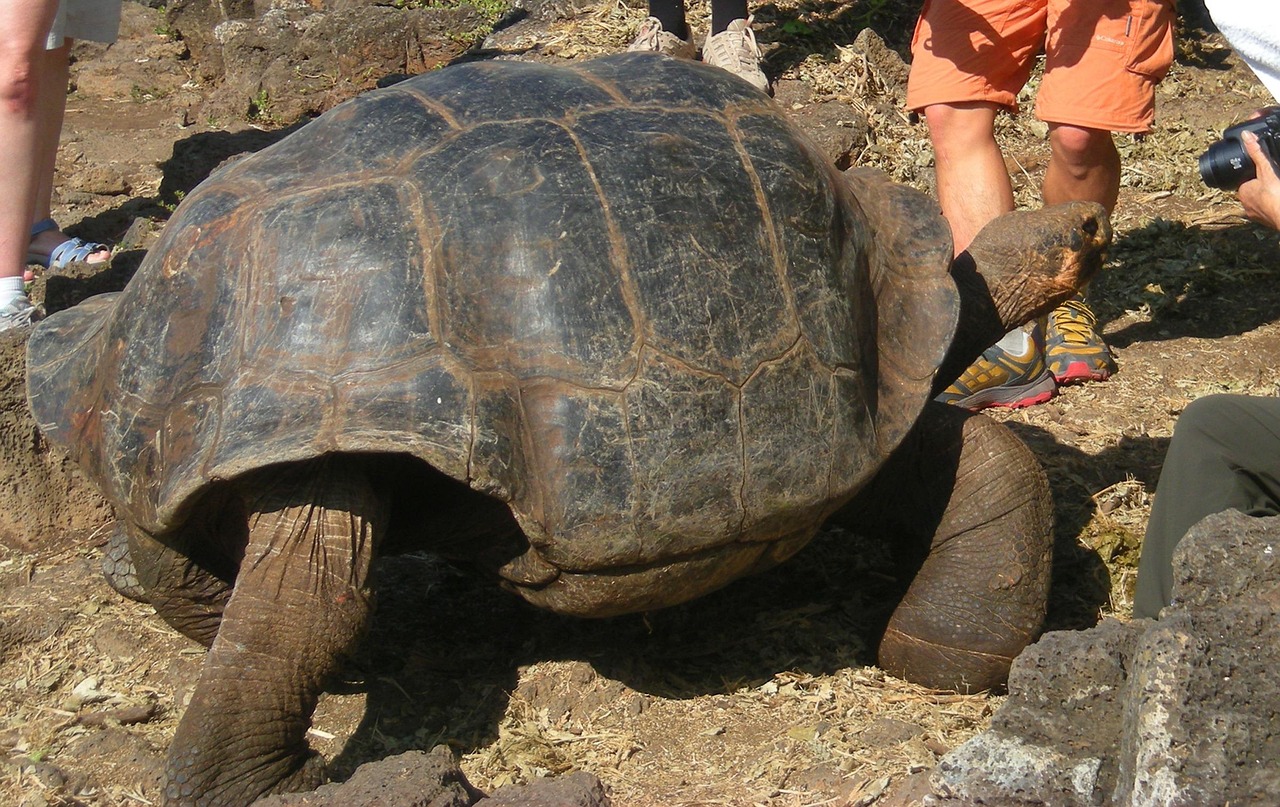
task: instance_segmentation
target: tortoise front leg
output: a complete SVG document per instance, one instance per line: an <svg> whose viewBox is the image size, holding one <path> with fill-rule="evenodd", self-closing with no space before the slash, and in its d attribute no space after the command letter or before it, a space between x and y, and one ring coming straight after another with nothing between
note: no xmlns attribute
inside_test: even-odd
<svg viewBox="0 0 1280 807"><path fill-rule="evenodd" d="M305 737L319 694L344 657L355 648L370 613L369 571L375 537L386 523L386 507L354 465L337 460L322 460L256 475L240 486L249 511L247 547L221 625L201 671L197 687L177 730L167 761L166 803L170 805L245 805L268 793L315 788L322 780L322 762L309 750Z"/></svg>
<svg viewBox="0 0 1280 807"><path fill-rule="evenodd" d="M1004 684L1012 660L1034 639L1042 627L1046 609L1052 558L1052 507L1047 479L1036 458L1010 430L987 417L931 401L911 435L840 517L858 530L881 529L896 541L924 548L925 555L907 593L891 617L879 649L880 667L893 674L930 687L966 692L989 689Z"/></svg>

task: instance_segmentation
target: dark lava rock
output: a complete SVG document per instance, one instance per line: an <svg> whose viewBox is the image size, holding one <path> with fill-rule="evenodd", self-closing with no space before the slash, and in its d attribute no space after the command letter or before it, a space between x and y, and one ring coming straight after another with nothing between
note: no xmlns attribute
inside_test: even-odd
<svg viewBox="0 0 1280 807"><path fill-rule="evenodd" d="M611 803L601 782L593 775L583 772L575 772L561 777L537 780L528 784L504 787L475 803L474 807L608 807Z"/></svg>
<svg viewBox="0 0 1280 807"><path fill-rule="evenodd" d="M460 768L455 754L446 746L437 746L429 752L412 751L361 765L346 782L325 785L312 792L281 794L267 797L254 801L254 807L470 807L482 794L470 785Z"/></svg>
<svg viewBox="0 0 1280 807"><path fill-rule="evenodd" d="M269 3L240 0L177 0L168 8L167 23L184 43L203 80L211 86L206 98L187 115L194 120L210 119L232 121L246 118L273 125L288 124L320 113L393 75L416 75L456 60L489 26L473 6L408 8L361 0L275 0Z"/></svg>
<svg viewBox="0 0 1280 807"><path fill-rule="evenodd" d="M968 803L1011 805L1270 805L1280 803L1280 679L1270 674L1280 663L1280 518L1253 518L1231 511L1206 518L1190 531L1175 553L1174 603L1157 620L1107 621L1089 631L1049 633L1015 660L1009 681L1009 698L994 716L991 728L943 757L932 778L935 795Z"/></svg>
<svg viewBox="0 0 1280 807"><path fill-rule="evenodd" d="M610 802L602 784L594 775L578 772L561 777L505 787L488 796L471 785L464 775L452 750L442 744L429 752L413 751L361 765L346 782L325 785L312 792L283 794L266 797L254 802L254 807L609 807Z"/></svg>

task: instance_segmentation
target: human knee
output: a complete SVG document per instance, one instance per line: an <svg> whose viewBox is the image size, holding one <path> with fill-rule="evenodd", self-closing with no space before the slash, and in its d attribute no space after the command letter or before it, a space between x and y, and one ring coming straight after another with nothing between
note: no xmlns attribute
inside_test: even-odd
<svg viewBox="0 0 1280 807"><path fill-rule="evenodd" d="M950 149L969 149L976 143L994 139L994 127L995 109L987 104L938 104L925 107L921 110L927 125L936 150L943 151Z"/></svg>
<svg viewBox="0 0 1280 807"><path fill-rule="evenodd" d="M34 109L36 96L36 77L33 62L10 49L0 47L0 106L6 114L27 115Z"/></svg>
<svg viewBox="0 0 1280 807"><path fill-rule="evenodd" d="M1280 450L1280 398L1227 394L1216 394L1200 398L1190 403L1177 420L1170 451L1177 449L1180 453L1212 451L1216 455L1233 458L1253 457L1258 458L1273 455Z"/></svg>
<svg viewBox="0 0 1280 807"><path fill-rule="evenodd" d="M1206 437L1213 438L1234 431L1228 425L1234 420L1231 415L1236 408L1236 396L1225 394L1213 394L1193 400L1178 417L1175 426L1174 440L1184 440L1195 437Z"/></svg>
<svg viewBox="0 0 1280 807"><path fill-rule="evenodd" d="M1105 130L1071 126L1058 125L1051 128L1050 138L1052 157L1064 167L1074 172L1083 173L1100 166L1109 165L1118 160L1118 154L1111 133Z"/></svg>

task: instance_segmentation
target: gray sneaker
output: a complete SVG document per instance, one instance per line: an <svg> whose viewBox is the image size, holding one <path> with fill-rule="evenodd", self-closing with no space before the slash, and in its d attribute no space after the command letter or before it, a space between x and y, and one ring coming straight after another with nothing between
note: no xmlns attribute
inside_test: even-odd
<svg viewBox="0 0 1280 807"><path fill-rule="evenodd" d="M42 318L43 314L41 309L33 305L24 292L16 297L8 304L0 308L0 331L4 331L29 326L35 321Z"/></svg>
<svg viewBox="0 0 1280 807"><path fill-rule="evenodd" d="M709 35L703 46L702 59L704 63L719 67L744 79L766 93L769 92L769 81L761 69L762 55L750 25L754 17L733 20L725 30L713 36Z"/></svg>
<svg viewBox="0 0 1280 807"><path fill-rule="evenodd" d="M692 41L684 40L673 34L664 30L661 22L656 17L648 17L641 26L636 37L628 47L627 51L651 52L660 53L676 58L693 59L697 51Z"/></svg>

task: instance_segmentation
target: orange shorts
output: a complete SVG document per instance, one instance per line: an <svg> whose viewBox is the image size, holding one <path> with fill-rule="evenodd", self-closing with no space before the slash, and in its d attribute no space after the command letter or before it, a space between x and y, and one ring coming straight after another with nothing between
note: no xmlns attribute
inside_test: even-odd
<svg viewBox="0 0 1280 807"><path fill-rule="evenodd" d="M914 111L937 103L990 102L1016 110L1017 96L1029 78L1037 55L1043 50L1046 60L1043 80L1037 93L1035 115L1046 122L1125 132L1150 132L1154 117L1154 88L1172 63L1174 0L926 0L912 43L913 59L908 83L907 106Z"/></svg>

